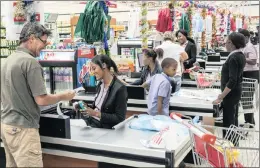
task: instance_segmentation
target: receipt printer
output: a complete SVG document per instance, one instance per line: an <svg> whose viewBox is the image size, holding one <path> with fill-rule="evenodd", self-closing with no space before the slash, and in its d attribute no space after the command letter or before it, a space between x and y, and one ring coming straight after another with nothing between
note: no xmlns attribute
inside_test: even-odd
<svg viewBox="0 0 260 168"><path fill-rule="evenodd" d="M40 127L39 131L41 136L45 136L59 138L64 138L69 139L71 138L70 123L70 117L68 116L63 115L63 116L52 114L41 114L40 123Z"/></svg>

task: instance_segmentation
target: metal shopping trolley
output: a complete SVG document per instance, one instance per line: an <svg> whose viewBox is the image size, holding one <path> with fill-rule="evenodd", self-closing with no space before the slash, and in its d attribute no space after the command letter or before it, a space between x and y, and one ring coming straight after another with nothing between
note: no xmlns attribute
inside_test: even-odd
<svg viewBox="0 0 260 168"><path fill-rule="evenodd" d="M174 119L185 125L189 128L191 137L191 143L194 161L195 167L259 167L259 132L254 129L240 128L233 125L228 128L219 127L211 126L202 126L197 124L193 124L192 120L188 121L184 121L177 115L172 113L171 116Z"/></svg>
<svg viewBox="0 0 260 168"><path fill-rule="evenodd" d="M259 107L259 94L258 81L255 79L247 78L243 78L242 85L242 94L240 104L240 108L239 112L242 113L246 114L249 113L254 113L258 111Z"/></svg>
<svg viewBox="0 0 260 168"><path fill-rule="evenodd" d="M197 72L193 71L193 72L197 86L197 88L202 89L220 89L220 86L216 85L220 80L220 73L218 72L206 73L204 69L202 68L200 68Z"/></svg>

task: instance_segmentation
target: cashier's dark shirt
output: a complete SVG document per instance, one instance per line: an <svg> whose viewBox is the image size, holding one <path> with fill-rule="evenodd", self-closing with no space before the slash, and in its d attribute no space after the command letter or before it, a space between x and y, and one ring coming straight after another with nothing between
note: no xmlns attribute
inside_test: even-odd
<svg viewBox="0 0 260 168"><path fill-rule="evenodd" d="M243 70L245 66L246 62L246 60L244 54L241 52L235 52L228 57L226 61L223 65L221 75L221 88L222 92L224 90L226 86L234 92L236 90L241 88L243 76Z"/></svg>

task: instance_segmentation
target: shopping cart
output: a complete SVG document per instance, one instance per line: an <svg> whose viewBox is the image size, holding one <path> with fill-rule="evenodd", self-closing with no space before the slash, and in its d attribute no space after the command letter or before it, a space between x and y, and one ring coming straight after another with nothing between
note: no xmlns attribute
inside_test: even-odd
<svg viewBox="0 0 260 168"><path fill-rule="evenodd" d="M242 88L242 94L240 104L240 108L239 113L245 113L243 114L249 113L253 113L258 112L259 106L259 93L258 82L256 79L244 78L243 77Z"/></svg>
<svg viewBox="0 0 260 168"><path fill-rule="evenodd" d="M233 125L228 128L219 127L211 126L204 126L192 123L192 120L188 121L182 120L180 116L172 113L171 116L172 118L185 125L189 128L191 137L191 144L195 167L259 167L259 131L253 130L255 129L240 128Z"/></svg>
<svg viewBox="0 0 260 168"><path fill-rule="evenodd" d="M206 73L204 69L202 68L200 68L197 72L193 72L197 86L197 88L202 89L219 89L220 87L216 85L215 84L220 81L220 73L216 72L218 73Z"/></svg>

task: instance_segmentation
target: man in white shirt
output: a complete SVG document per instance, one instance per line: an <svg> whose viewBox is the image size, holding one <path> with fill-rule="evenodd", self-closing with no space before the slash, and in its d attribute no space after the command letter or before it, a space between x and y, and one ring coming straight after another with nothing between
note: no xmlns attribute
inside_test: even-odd
<svg viewBox="0 0 260 168"><path fill-rule="evenodd" d="M178 64L178 68L177 69L176 74L174 77L174 79L177 84L175 92L177 92L179 91L181 87L182 73L184 69L183 64L184 61L188 59L188 56L183 47L182 47L178 44L172 43L175 41L174 37L175 37L173 32L172 32L169 31L165 32L163 36L164 40L162 44L156 48L161 48L163 51L163 55L159 55L158 58L159 62L161 63L163 59L168 58L172 58L176 60Z"/></svg>
<svg viewBox="0 0 260 168"><path fill-rule="evenodd" d="M243 76L245 78L257 79L259 83L259 66L257 65L258 57L257 51L253 44L250 41L250 33L249 31L245 29L241 29L240 32L242 34L245 36L246 43L246 47L243 50L243 52L246 58L246 64L244 69ZM245 88L251 89L245 91L243 97L247 97L246 98L242 98L242 102L243 108L244 110L253 108L253 102L252 102L254 94L254 88L248 88L251 86L245 86ZM245 114L245 121L246 123L255 124L253 113L248 113L250 114ZM243 86L245 85L247 84L243 84Z"/></svg>

